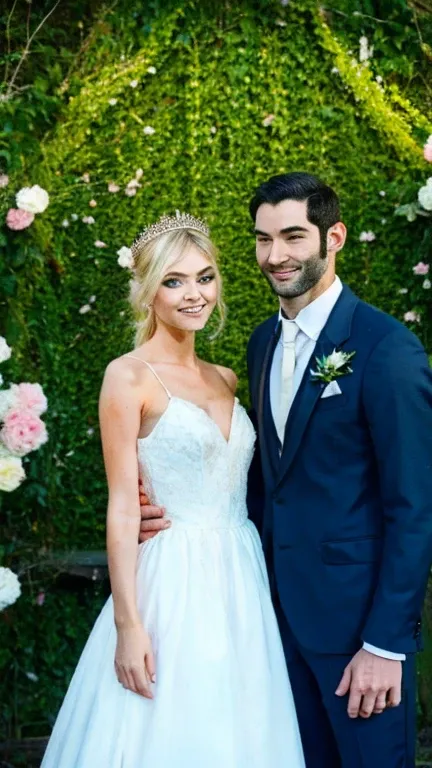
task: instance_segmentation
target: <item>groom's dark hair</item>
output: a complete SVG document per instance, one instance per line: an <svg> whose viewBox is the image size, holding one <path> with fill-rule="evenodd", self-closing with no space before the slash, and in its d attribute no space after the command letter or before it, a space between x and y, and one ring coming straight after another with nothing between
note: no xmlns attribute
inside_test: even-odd
<svg viewBox="0 0 432 768"><path fill-rule="evenodd" d="M285 200L305 201L307 205L307 220L319 228L322 243L324 245L328 229L340 220L339 198L332 188L324 183L314 175L303 172L293 172L274 176L259 186L256 190L249 207L251 218L255 221L258 208L263 204L267 203L275 206Z"/></svg>

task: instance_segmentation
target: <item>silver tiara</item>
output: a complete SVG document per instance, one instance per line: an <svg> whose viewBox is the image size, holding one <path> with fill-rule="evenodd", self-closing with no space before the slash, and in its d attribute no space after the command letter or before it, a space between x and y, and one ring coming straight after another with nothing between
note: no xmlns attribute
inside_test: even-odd
<svg viewBox="0 0 432 768"><path fill-rule="evenodd" d="M131 246L132 254L134 258L138 249L146 243L161 235L171 231L186 229L190 229L198 231L209 237L210 232L208 227L205 222L189 214L181 213L177 210L175 216L164 215L155 223L146 228L138 237Z"/></svg>

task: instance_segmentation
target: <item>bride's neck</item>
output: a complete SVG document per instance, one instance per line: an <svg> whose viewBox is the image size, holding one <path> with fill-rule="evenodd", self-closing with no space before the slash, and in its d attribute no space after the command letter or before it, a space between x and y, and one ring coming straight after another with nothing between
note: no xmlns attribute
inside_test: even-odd
<svg viewBox="0 0 432 768"><path fill-rule="evenodd" d="M149 343L154 349L156 357L162 362L168 362L183 365L189 367L195 367L197 363L197 357L195 347L195 333L173 328L159 327Z"/></svg>

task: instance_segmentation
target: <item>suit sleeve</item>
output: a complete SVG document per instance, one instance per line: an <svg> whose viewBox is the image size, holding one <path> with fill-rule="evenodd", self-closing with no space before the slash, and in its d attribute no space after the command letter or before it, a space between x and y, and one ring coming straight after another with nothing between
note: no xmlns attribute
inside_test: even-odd
<svg viewBox="0 0 432 768"><path fill-rule="evenodd" d="M384 514L384 539L382 561L374 600L364 627L363 642L396 653L416 651L420 625L420 617L432 560L432 376L427 357L418 339L406 329L401 328L385 337L374 350L366 366L363 387L363 401L377 463Z"/></svg>

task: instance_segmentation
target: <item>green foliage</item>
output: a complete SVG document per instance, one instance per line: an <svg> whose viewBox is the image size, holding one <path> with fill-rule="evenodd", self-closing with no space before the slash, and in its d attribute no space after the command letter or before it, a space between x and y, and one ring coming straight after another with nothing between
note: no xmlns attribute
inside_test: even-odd
<svg viewBox="0 0 432 768"><path fill-rule="evenodd" d="M117 265L117 249L130 243L144 225L177 208L207 218L220 251L229 315L225 333L213 342L205 331L199 341L202 355L234 368L240 375L240 398L247 400L245 348L252 329L277 308L275 300L256 267L248 203L255 186L273 173L303 169L320 175L339 191L350 240L340 258L339 273L362 297L400 318L411 307L409 295L399 293L413 276L412 233L404 219L393 217L395 207L412 199L426 172L420 149L430 127L420 110L402 98L396 86L392 97L372 82L369 68L353 66L343 43L334 36L311 0L300 0L285 7L275 0L239 0L236 4L188 2L121 3L105 11L60 77L55 73L37 88L46 110L54 99L47 123L58 122L39 145L25 128L25 116L30 104L24 91L17 105L8 105L1 138L10 153L11 182L0 197L2 215L14 203L13 196L22 185L38 183L49 191L51 204L29 229L21 233L2 232L4 250L0 312L3 333L14 348L14 358L2 367L4 377L40 381L48 397L50 442L28 463L29 478L17 492L1 499L4 537L9 543L3 561L15 569L48 549L103 548L106 492L98 429L97 401L104 370L110 360L132 348L133 328L126 300L128 274ZM35 608L30 588L1 621L5 648L13 648L18 635L24 651L0 657L4 680L14 674L14 713L6 704L2 717L9 732L41 733L58 705L96 609L50 589L45 573L36 577L51 595L44 606ZM135 196L127 197L124 190L139 168L144 172ZM430 321L425 314L418 329L429 348ZM16 674L16 665L39 676L37 685ZM18 144L7 143L12 126L20 124ZM376 233L374 243L359 242L362 230ZM121 187L117 194L107 191L110 181ZM31 648L31 668L26 666L25 648ZM105 249L94 246L97 239L106 243ZM83 315L79 309L88 304L92 308ZM91 214L95 224L81 222Z"/></svg>

